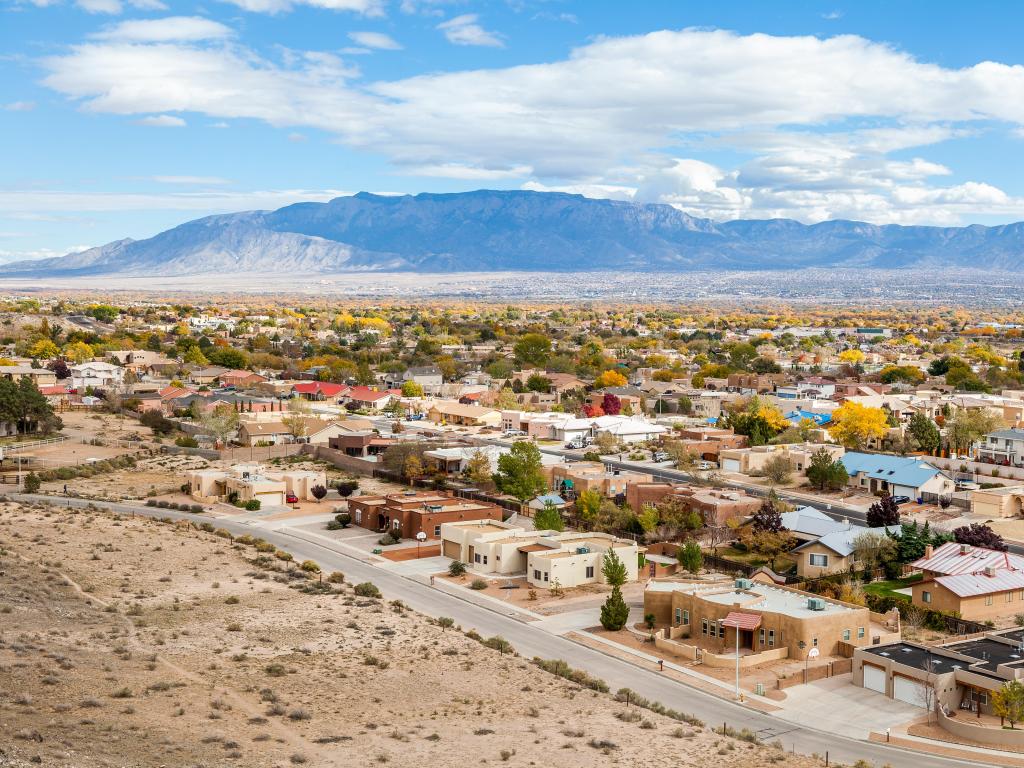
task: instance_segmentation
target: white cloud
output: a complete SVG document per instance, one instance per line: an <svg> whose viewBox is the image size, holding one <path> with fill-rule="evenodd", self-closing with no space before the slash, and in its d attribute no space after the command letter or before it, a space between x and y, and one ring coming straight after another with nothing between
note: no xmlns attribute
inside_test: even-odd
<svg viewBox="0 0 1024 768"><path fill-rule="evenodd" d="M89 13L97 14L101 13L105 14L116 15L122 13L122 3L118 0L76 0L75 5Z"/></svg>
<svg viewBox="0 0 1024 768"><path fill-rule="evenodd" d="M290 11L295 5L302 5L329 10L356 12L363 15L375 17L384 15L383 6L383 0L225 0L249 12L275 14Z"/></svg>
<svg viewBox="0 0 1024 768"><path fill-rule="evenodd" d="M478 22L478 14L464 14L448 20L437 25L437 29L441 30L449 42L457 45L503 47L504 43L498 35L483 28Z"/></svg>
<svg viewBox="0 0 1024 768"><path fill-rule="evenodd" d="M145 43L155 43L179 41L194 41L220 39L231 36L232 30L228 27L215 21L199 17L169 17L160 19L123 21L94 35L96 39Z"/></svg>
<svg viewBox="0 0 1024 768"><path fill-rule="evenodd" d="M149 116L136 120L136 124L144 126L165 128L170 127L185 127L188 123L183 119L176 116L162 114L164 115Z"/></svg>
<svg viewBox="0 0 1024 768"><path fill-rule="evenodd" d="M307 141L307 137L303 134L298 132L290 132L287 137L288 141L295 143L299 143Z"/></svg>
<svg viewBox="0 0 1024 768"><path fill-rule="evenodd" d="M230 181L221 177L207 176L177 175L158 175L152 177L152 181L165 184L206 186L227 185Z"/></svg>
<svg viewBox="0 0 1024 768"><path fill-rule="evenodd" d="M821 18L832 21L841 19L844 15L841 10L835 10L828 12L821 14Z"/></svg>
<svg viewBox="0 0 1024 768"><path fill-rule="evenodd" d="M348 37L356 43L361 46L372 49L387 50L402 50L402 45L388 35L380 32L364 31L358 32L349 32Z"/></svg>
<svg viewBox="0 0 1024 768"><path fill-rule="evenodd" d="M25 112L34 110L36 106L35 102L29 101L15 101L3 105L2 109L6 111L21 112Z"/></svg>
<svg viewBox="0 0 1024 768"><path fill-rule="evenodd" d="M956 69L921 61L891 47L850 35L827 38L742 35L724 31L682 30L597 40L574 50L567 59L541 64L423 75L396 81L364 83L355 70L333 54L290 52L273 61L228 39L142 43L115 39L89 41L42 62L48 73L45 84L95 112L135 115L194 112L219 120L256 119L293 131L316 129L335 135L343 144L389 157L397 172L460 179L515 179L547 188L634 191L638 199L667 201L695 213L720 217L789 215L809 221L845 215L880 221L948 221L972 212L1021 214L1021 202L980 181L943 187L934 182L954 170L928 159L925 147L1001 125L1024 127L1024 67L987 62ZM725 148L744 158L728 168L701 160L700 147ZM477 24L470 13L444 23L452 28Z"/></svg>

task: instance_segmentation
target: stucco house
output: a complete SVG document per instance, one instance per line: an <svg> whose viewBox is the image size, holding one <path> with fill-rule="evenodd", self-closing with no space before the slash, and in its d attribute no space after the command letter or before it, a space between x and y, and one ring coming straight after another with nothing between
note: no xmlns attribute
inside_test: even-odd
<svg viewBox="0 0 1024 768"><path fill-rule="evenodd" d="M912 600L914 605L939 611L956 612L964 619L977 622L1011 620L1015 614L1024 612L1024 557L1011 553L951 542L947 542L935 550L928 546L925 556L911 564L923 572L923 578L912 585Z"/></svg>
<svg viewBox="0 0 1024 768"><path fill-rule="evenodd" d="M956 488L954 482L948 474L918 457L904 457L886 454L847 452L840 458L849 475L849 484L879 495L905 495L915 500L928 493L937 496L952 494Z"/></svg>

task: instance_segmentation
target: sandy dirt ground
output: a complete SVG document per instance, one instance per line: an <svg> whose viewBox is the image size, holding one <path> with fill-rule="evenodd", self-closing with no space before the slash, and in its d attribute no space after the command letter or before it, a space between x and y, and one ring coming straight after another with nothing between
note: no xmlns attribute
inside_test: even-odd
<svg viewBox="0 0 1024 768"><path fill-rule="evenodd" d="M561 766L767 766L779 762L801 767L817 764L646 712L638 720L617 718L625 709L608 695L583 689L537 668L524 659L497 653L455 629L446 630L403 606L357 595L348 583L324 584L289 576L286 565L269 556L260 564L254 549L190 527L97 512L56 510L44 505L0 505L0 763L12 766L328 766L382 765L445 767L461 762L549 765L555 754Z"/></svg>

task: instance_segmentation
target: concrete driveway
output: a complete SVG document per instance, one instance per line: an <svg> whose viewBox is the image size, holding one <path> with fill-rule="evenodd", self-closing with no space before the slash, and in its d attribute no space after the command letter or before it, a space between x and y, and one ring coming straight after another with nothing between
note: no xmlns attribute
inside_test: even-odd
<svg viewBox="0 0 1024 768"><path fill-rule="evenodd" d="M381 563L379 567L407 577L420 576L424 577L446 571L452 559L444 556L436 556L397 562L387 561Z"/></svg>
<svg viewBox="0 0 1024 768"><path fill-rule="evenodd" d="M919 717L926 713L923 709L891 699L884 695L867 689L852 685L850 673L787 689L787 699L781 703L784 709L776 713L777 717L802 725L810 725L816 728L857 739L866 739L870 731L884 733L886 729Z"/></svg>

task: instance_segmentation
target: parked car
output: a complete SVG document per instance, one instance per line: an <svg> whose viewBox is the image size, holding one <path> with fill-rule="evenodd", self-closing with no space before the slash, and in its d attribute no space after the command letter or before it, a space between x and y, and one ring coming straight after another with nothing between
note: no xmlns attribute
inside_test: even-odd
<svg viewBox="0 0 1024 768"><path fill-rule="evenodd" d="M657 451L652 454L652 460L656 462L663 462L669 460L670 457L669 454L663 451Z"/></svg>
<svg viewBox="0 0 1024 768"><path fill-rule="evenodd" d="M298 503L299 499L295 494L291 493L287 493L285 497L286 503L290 504L294 504Z"/></svg>
<svg viewBox="0 0 1024 768"><path fill-rule="evenodd" d="M896 495L892 496L892 500L895 504L900 505L905 504L911 502L911 497L904 495Z"/></svg>
<svg viewBox="0 0 1024 768"><path fill-rule="evenodd" d="M717 467L712 462L706 461L700 461L694 464L694 468L698 470L711 470Z"/></svg>
<svg viewBox="0 0 1024 768"><path fill-rule="evenodd" d="M509 429L503 433L505 437L511 437L526 436L527 433L525 431L517 429Z"/></svg>

